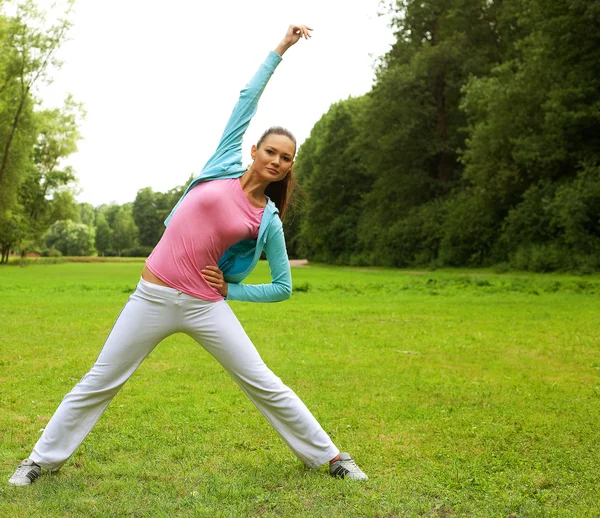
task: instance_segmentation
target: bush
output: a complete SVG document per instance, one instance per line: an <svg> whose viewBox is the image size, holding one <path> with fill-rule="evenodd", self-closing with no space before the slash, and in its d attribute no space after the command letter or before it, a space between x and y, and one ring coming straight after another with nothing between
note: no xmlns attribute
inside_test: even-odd
<svg viewBox="0 0 600 518"><path fill-rule="evenodd" d="M550 243L546 244L532 244L519 246L515 252L510 255L510 266L514 269L541 273L555 271L568 271L580 274L590 274L600 270L600 258L598 255L577 253L565 246L561 246L555 243Z"/></svg>
<svg viewBox="0 0 600 518"><path fill-rule="evenodd" d="M466 192L462 192L447 200L446 205L446 217L440 220L442 238L439 247L438 262L439 266L474 266L484 264L490 260L491 252L497 239L499 222L493 208L492 203Z"/></svg>
<svg viewBox="0 0 600 518"><path fill-rule="evenodd" d="M580 253L588 255L600 255L600 167L589 164L584 164L579 171L577 177L571 181L560 186L556 191L555 197L549 204L549 209L552 219L552 224L560 234L561 241L571 249L576 250Z"/></svg>
<svg viewBox="0 0 600 518"><path fill-rule="evenodd" d="M130 248L123 250L121 255L124 257L148 257L152 251L154 247L144 246L139 246Z"/></svg>
<svg viewBox="0 0 600 518"><path fill-rule="evenodd" d="M410 210L406 216L393 224L380 238L381 244L376 250L378 261L370 264L381 264L387 266L403 267L408 266L429 266L435 263L438 252L441 235L441 223L446 215L444 201L435 200ZM363 252L363 258L367 259ZM354 261L358 262L359 257Z"/></svg>
<svg viewBox="0 0 600 518"><path fill-rule="evenodd" d="M510 210L502 225L502 232L494 251L494 257L498 260L503 260L518 253L520 256L527 257L529 252L521 251L517 252L518 249L523 247L527 248L533 244L548 243L555 240L557 236L551 224L552 217L549 213L549 203L555 196L557 185L552 182L545 181L531 186L523 195L521 202ZM523 259L526 263L529 260Z"/></svg>
<svg viewBox="0 0 600 518"><path fill-rule="evenodd" d="M46 249L41 251L40 254L41 257L62 257L63 255L60 251L54 248L48 248Z"/></svg>
<svg viewBox="0 0 600 518"><path fill-rule="evenodd" d="M600 167L588 164L582 164L576 177L562 182L541 182L529 188L523 196L521 203L511 210L504 223L502 235L498 242L495 258L501 261L504 257L500 250L509 256L511 266L518 269L540 272L558 270L590 273L600 268Z"/></svg>
<svg viewBox="0 0 600 518"><path fill-rule="evenodd" d="M567 255L554 244L532 244L528 245L520 245L517 249L510 257L510 264L514 269L535 272L547 272L564 269L568 269L567 265L568 261Z"/></svg>

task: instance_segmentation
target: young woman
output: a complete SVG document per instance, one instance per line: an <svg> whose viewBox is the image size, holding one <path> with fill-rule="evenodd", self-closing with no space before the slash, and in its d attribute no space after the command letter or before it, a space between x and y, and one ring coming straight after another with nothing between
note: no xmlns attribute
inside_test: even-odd
<svg viewBox="0 0 600 518"><path fill-rule="evenodd" d="M217 359L305 465L314 468L329 462L331 475L360 480L368 479L347 453L341 453L298 397L267 368L225 299L260 302L273 302L288 299L291 294L291 276L279 212L284 216L294 182L292 169L296 148L295 139L288 131L278 127L267 130L251 151L253 163L247 170L242 167L242 137L256 111L259 98L284 53L302 37L309 39L312 28L302 25L291 25L282 41L269 55L241 94L215 152L198 177L193 180L166 221L166 231L147 261L138 285L116 321L98 358L92 368L63 400L28 458L23 461L8 482L14 485L30 485L41 473L41 468L57 472L81 443L119 390L158 343L173 333L184 332L196 340ZM270 284L254 285L240 284L256 265L264 250L273 277Z"/></svg>

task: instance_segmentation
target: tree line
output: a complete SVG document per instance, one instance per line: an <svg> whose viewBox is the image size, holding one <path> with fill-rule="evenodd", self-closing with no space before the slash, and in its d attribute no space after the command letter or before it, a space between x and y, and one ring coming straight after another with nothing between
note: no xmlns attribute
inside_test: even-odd
<svg viewBox="0 0 600 518"><path fill-rule="evenodd" d="M67 220L57 220L52 224L44 235L41 256L88 256L92 255L111 256L143 257L148 256L164 232L164 221L184 191L185 185L181 185L165 193L153 191L149 186L139 190L133 203L121 204L105 204L95 207L88 203L81 203L76 206L76 212Z"/></svg>
<svg viewBox="0 0 600 518"><path fill-rule="evenodd" d="M388 53L379 60L371 92L335 103L320 119L298 151L295 169L303 194L295 195L296 212L284 225L290 255L333 264L433 267L499 265L513 269L595 271L600 267L600 0L395 0L387 6L392 12L395 41ZM132 204L95 206L75 203L74 171L60 167L61 160L76 150L79 134L76 126L85 112L71 97L60 110L42 109L34 88L48 80L49 71L60 66L53 57L69 29L66 18L45 28L33 3L21 4L16 15L0 15L0 245L4 257L10 249L41 251L45 255L146 255L164 232L163 221L185 188L181 185L164 194L141 188Z"/></svg>
<svg viewBox="0 0 600 518"><path fill-rule="evenodd" d="M77 150L80 123L85 114L84 108L71 97L66 98L61 108L48 109L42 106L38 90L49 83L61 64L56 58L57 51L67 39L71 25L69 18L73 2L68 2L65 14L52 23L48 23L48 13L40 10L32 0L17 4L9 15L5 9L9 4L0 0L0 262L5 263L11 251L19 251L23 257L28 252L37 252L44 256L81 255L119 255L147 256L164 231L164 220L183 192L184 186L178 186L165 193L155 192L150 188L140 189L133 203L102 205L97 207L76 201L77 190L75 173L71 167L61 167L62 161Z"/></svg>
<svg viewBox="0 0 600 518"><path fill-rule="evenodd" d="M399 0L392 3L396 41L379 63L373 87L366 95L337 102L316 124L300 149L295 166L305 194L295 220L286 225L291 253L334 264L405 266L474 266L498 264L519 269L592 271L600 269L600 1L586 0Z"/></svg>

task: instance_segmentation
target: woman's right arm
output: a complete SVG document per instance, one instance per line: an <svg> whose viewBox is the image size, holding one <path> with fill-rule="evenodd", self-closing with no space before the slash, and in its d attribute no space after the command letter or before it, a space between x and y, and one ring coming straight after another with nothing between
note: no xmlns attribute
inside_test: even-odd
<svg viewBox="0 0 600 518"><path fill-rule="evenodd" d="M242 162L242 142L243 136L257 110L258 102L271 76L280 62L284 53L302 37L309 39L312 28L302 25L290 25L284 37L274 50L270 52L265 61L247 85L242 91L219 142L216 152L209 160L202 170L204 170L221 162L225 167Z"/></svg>

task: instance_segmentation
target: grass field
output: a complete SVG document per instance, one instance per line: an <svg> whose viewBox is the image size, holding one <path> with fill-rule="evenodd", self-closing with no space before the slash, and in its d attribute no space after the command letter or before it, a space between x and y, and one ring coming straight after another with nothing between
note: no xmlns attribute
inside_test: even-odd
<svg viewBox="0 0 600 518"><path fill-rule="evenodd" d="M230 303L269 366L301 397L341 449L349 451L371 478L365 484L329 478L326 468L305 470L218 364L186 335L175 335L159 345L120 393L90 435L58 475L41 477L31 488L12 488L5 483L20 460L26 457L61 399L92 365L119 311L136 285L141 263L82 263L0 268L0 467L0 517L27 516L237 517L256 516L340 517L445 516L600 516L600 278L466 271L415 272L324 267L293 269L295 292L291 300L277 304ZM266 282L268 268L262 263L250 280Z"/></svg>

